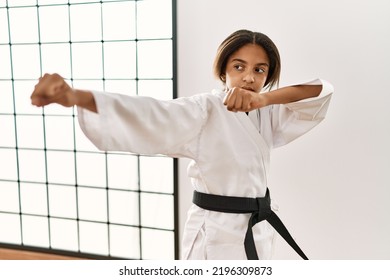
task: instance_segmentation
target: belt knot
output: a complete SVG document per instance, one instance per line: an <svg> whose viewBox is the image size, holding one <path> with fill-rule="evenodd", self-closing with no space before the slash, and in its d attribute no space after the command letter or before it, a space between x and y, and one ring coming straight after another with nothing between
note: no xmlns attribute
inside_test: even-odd
<svg viewBox="0 0 390 280"><path fill-rule="evenodd" d="M270 213L271 211L270 202L269 198L265 197L259 197L257 198L256 198L258 210L259 213Z"/></svg>
<svg viewBox="0 0 390 280"><path fill-rule="evenodd" d="M266 193L264 197L257 197L256 199L258 212L261 213L268 214L272 212L271 209L271 205L270 196L268 188L267 189Z"/></svg>

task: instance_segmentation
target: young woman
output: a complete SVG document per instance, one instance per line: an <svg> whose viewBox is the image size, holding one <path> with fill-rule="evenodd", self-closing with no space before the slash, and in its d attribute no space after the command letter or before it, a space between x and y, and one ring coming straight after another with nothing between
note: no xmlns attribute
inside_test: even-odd
<svg viewBox="0 0 390 280"><path fill-rule="evenodd" d="M194 188L194 204L189 210L183 238L183 259L267 259L271 257L276 229L302 257L306 258L272 210L267 183L271 149L288 143L316 126L325 116L333 89L329 83L318 79L302 84L272 90L273 86L278 85L281 66L279 53L274 43L265 34L239 29L223 41L218 50L214 65L214 72L224 85L225 89L168 101L161 101L146 97L133 97L110 93L73 89L57 74L43 76L35 87L31 97L32 104L39 106L56 103L66 106L78 106L78 116L80 125L85 134L99 149L107 151L125 151L142 154L162 154L174 157L186 157L192 159L187 171Z"/></svg>

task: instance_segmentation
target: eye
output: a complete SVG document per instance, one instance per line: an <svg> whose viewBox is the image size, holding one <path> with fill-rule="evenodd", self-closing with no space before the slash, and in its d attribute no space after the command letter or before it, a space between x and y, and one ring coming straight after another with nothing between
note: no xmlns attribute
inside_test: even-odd
<svg viewBox="0 0 390 280"><path fill-rule="evenodd" d="M242 71L244 69L243 65L237 64L233 66L233 68L239 71Z"/></svg>
<svg viewBox="0 0 390 280"><path fill-rule="evenodd" d="M265 73L266 72L265 69L261 68L255 68L255 72L260 73Z"/></svg>

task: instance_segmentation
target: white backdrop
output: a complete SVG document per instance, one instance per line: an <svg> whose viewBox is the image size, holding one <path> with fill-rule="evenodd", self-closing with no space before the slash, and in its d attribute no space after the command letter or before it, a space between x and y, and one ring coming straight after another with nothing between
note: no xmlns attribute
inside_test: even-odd
<svg viewBox="0 0 390 280"><path fill-rule="evenodd" d="M280 216L305 252L311 259L390 259L390 149L387 145L390 141L390 93L388 89L388 76L390 72L390 2L383 0L364 1L360 0L321 1L303 0L289 1L239 0L178 0L178 87L180 96L188 96L220 86L212 77L212 64L217 47L223 39L235 30L243 28L262 32L270 36L278 46L282 57L282 69L281 86L315 77L326 79L334 85L335 93L325 121L303 137L284 147L273 151L271 155L271 177L269 181L272 196L280 206ZM180 199L181 231L184 223L186 212L191 202L192 189L186 174L187 160L180 160ZM280 237L274 255L274 259L299 259Z"/></svg>

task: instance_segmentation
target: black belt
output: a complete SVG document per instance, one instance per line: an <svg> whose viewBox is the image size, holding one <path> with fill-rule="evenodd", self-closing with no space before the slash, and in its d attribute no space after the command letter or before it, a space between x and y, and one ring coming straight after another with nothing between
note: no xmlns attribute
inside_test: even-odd
<svg viewBox="0 0 390 280"><path fill-rule="evenodd" d="M308 260L308 259L304 253L297 244L290 234L287 229L279 218L272 210L270 206L270 196L268 188L265 197L253 198L224 196L202 193L194 191L193 198L193 203L202 208L208 210L227 213L252 213L248 223L248 226L244 242L245 249L248 260L259 260L257 253L253 236L252 226L264 220L271 224L274 228L286 241L303 259Z"/></svg>

